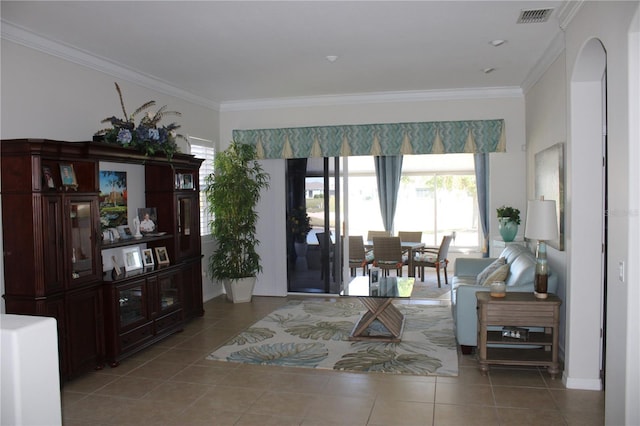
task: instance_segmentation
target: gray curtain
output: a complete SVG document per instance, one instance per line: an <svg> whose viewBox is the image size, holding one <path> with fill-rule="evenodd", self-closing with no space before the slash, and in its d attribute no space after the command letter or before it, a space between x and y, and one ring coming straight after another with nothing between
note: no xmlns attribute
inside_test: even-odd
<svg viewBox="0 0 640 426"><path fill-rule="evenodd" d="M478 204L479 212L479 221L482 227L483 237L482 249L483 257L489 257L489 211L488 198L489 166L489 158L488 154L480 153L476 153L474 156L475 174L476 178Z"/></svg>
<svg viewBox="0 0 640 426"><path fill-rule="evenodd" d="M398 193L399 189L401 174L403 157L401 156L378 156L374 157L377 184L381 214L385 230L392 232L393 228Z"/></svg>

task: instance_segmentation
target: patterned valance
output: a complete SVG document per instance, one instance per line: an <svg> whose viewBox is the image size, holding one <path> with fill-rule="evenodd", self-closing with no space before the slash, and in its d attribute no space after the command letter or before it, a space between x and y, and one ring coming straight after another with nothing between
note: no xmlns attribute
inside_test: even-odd
<svg viewBox="0 0 640 426"><path fill-rule="evenodd" d="M243 130L233 130L233 140L256 146L259 158L269 159L282 158L302 158L371 155L378 156L425 154L506 152L506 145L504 119L490 120L423 122L379 124L327 126L271 129Z"/></svg>

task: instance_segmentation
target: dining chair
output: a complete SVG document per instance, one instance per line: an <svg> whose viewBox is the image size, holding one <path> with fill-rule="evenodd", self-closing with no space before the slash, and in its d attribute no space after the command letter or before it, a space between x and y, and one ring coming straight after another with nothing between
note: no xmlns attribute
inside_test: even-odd
<svg viewBox="0 0 640 426"><path fill-rule="evenodd" d="M422 238L422 231L398 231L398 236L402 243L409 242L421 242ZM409 257L411 254L411 249L403 249L403 261L406 266L409 262Z"/></svg>
<svg viewBox="0 0 640 426"><path fill-rule="evenodd" d="M367 241L372 241L374 237L384 237L391 236L390 232L388 231L373 231L369 230L367 236Z"/></svg>
<svg viewBox="0 0 640 426"><path fill-rule="evenodd" d="M325 266L328 262L330 270L332 270L332 266L334 258L334 245L331 239L332 233L330 231L329 236L329 249L326 251L325 232L319 232L315 233L319 246L321 254L321 271L320 280L324 279Z"/></svg>
<svg viewBox="0 0 640 426"><path fill-rule="evenodd" d="M444 269L445 282L448 286L447 267L449 262L447 258L452 236L448 235L449 236L444 236L439 247L427 247L414 250L413 267L417 269L422 282L424 282L424 275L425 267L432 267L436 269L438 285L439 289L441 286L440 269Z"/></svg>
<svg viewBox="0 0 640 426"><path fill-rule="evenodd" d="M349 236L349 264L351 276L355 276L357 267L362 267L363 276L367 274L369 264L373 263L373 257L365 251L363 237L359 235L360 236Z"/></svg>
<svg viewBox="0 0 640 426"><path fill-rule="evenodd" d="M385 276L389 276L389 270L395 269L397 276L402 277L402 268L404 264L402 257L402 251L400 237L387 237L373 237L373 248L375 256L374 265L382 270Z"/></svg>

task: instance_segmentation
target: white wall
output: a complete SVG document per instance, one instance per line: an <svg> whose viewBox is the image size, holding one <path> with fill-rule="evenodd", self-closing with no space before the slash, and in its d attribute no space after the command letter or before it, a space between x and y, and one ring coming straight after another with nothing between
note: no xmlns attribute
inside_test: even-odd
<svg viewBox="0 0 640 426"><path fill-rule="evenodd" d="M566 104L565 58L562 54L551 65L544 75L526 94L526 124L527 146L527 199L535 199L535 154L559 142L566 142ZM564 355L564 349L566 325L565 321L567 304L566 285L566 275L567 251L560 251L548 245L547 250L549 266L558 277L558 295L564 302L560 309L561 320L560 327L560 354Z"/></svg>
<svg viewBox="0 0 640 426"><path fill-rule="evenodd" d="M598 330L592 326L600 314L600 277L581 274L589 265L592 253L598 253L598 224L584 221L585 214L600 210L599 195L582 184L600 176L600 167L597 163L588 168L582 166L594 156L585 151L594 147L585 145L585 139L593 137L583 132L589 125L600 122L600 117L594 116L592 109L585 110L585 93L594 92L575 70L587 43L600 42L606 52L608 144L608 262L605 422L612 425L640 424L640 410L638 406L639 384L638 312L640 305L638 286L640 279L637 266L640 255L638 244L638 195L630 196L630 189L639 187L637 165L639 160L638 71L638 32L640 28L637 2L585 2L566 30L566 48L564 56L549 68L545 75L527 95L527 135L530 143L528 164L532 164L532 155L545 146L545 138L555 138L550 143L561 141L566 123L567 159L567 189L568 197L566 221L567 238L566 269L566 296L570 307L567 313L567 342L565 358L565 380L568 387L590 388L599 381L598 363L593 360L599 352ZM627 266L624 280L619 279L618 264L622 260ZM533 191L532 168L528 171L529 193ZM553 252L553 260L562 264L561 254ZM563 65L566 69L561 77Z"/></svg>
<svg viewBox="0 0 640 426"><path fill-rule="evenodd" d="M392 102L375 101L352 103L344 102L331 105L303 105L262 108L258 105L244 105L241 109L236 105L221 106L220 121L220 138L222 150L229 144L234 129L250 129L355 124L488 119L504 118L506 127L507 152L490 154L491 169L490 186L491 238L499 238L495 209L505 203L518 208L524 213L526 209L526 190L524 97L520 96L492 98L488 95L484 99ZM262 295L286 295L285 192L284 160L266 160L262 163L271 174L271 187L264 195L259 206L260 219L257 236L263 243L259 250L263 260L264 270L257 283L255 293ZM523 227L518 233L523 234Z"/></svg>
<svg viewBox="0 0 640 426"><path fill-rule="evenodd" d="M128 115L148 100L155 100L157 108L167 104L168 109L182 112L182 117L175 117L175 121L182 126L180 133L217 141L218 129L218 115L217 111L148 89L111 76L2 39L1 44L1 84L0 139L23 138L42 138L73 141L89 141L95 132L105 126L100 121L109 116L123 117L114 82L119 81ZM4 278L3 271L0 275L0 294L4 294ZM211 286L204 277L205 294ZM188 147L180 141L183 152L188 152ZM5 310L3 299L0 309L4 314Z"/></svg>

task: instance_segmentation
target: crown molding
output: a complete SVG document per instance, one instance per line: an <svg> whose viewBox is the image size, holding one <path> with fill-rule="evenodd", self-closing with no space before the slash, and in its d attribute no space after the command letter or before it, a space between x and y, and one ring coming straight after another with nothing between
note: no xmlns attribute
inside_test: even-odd
<svg viewBox="0 0 640 426"><path fill-rule="evenodd" d="M1 38L50 55L112 76L170 96L175 97L200 106L218 111L220 105L210 100L185 91L157 78L129 68L125 66L65 44L47 39L32 32L1 19Z"/></svg>
<svg viewBox="0 0 640 426"><path fill-rule="evenodd" d="M524 93L527 93L543 75L546 71L553 63L565 50L565 32L559 32L547 48L542 56L530 71L521 86Z"/></svg>
<svg viewBox="0 0 640 426"><path fill-rule="evenodd" d="M542 76L553 62L565 51L565 31L569 24L583 5L584 0L571 0L564 3L557 13L558 24L561 31L552 41L542 56L531 70L521 85L525 94L529 91Z"/></svg>
<svg viewBox="0 0 640 426"><path fill-rule="evenodd" d="M559 24L559 28L563 31L565 31L569 24L583 5L584 0L572 0L570 1L566 1L558 11L557 17Z"/></svg>
<svg viewBox="0 0 640 426"><path fill-rule="evenodd" d="M220 111L225 112L268 109L291 108L364 104L398 102L410 102L456 100L464 100L498 98L518 98L524 96L521 87L491 87L489 88L433 90L421 91L386 92L358 94L331 95L308 97L262 99L224 102L220 103Z"/></svg>
<svg viewBox="0 0 640 426"><path fill-rule="evenodd" d="M1 38L24 46L141 86L171 96L220 112L287 108L399 102L410 102L499 98L516 98L524 96L521 87L499 87L418 91L386 92L331 95L288 98L278 98L231 101L218 103L185 91L152 76L68 45L48 39L1 19Z"/></svg>

